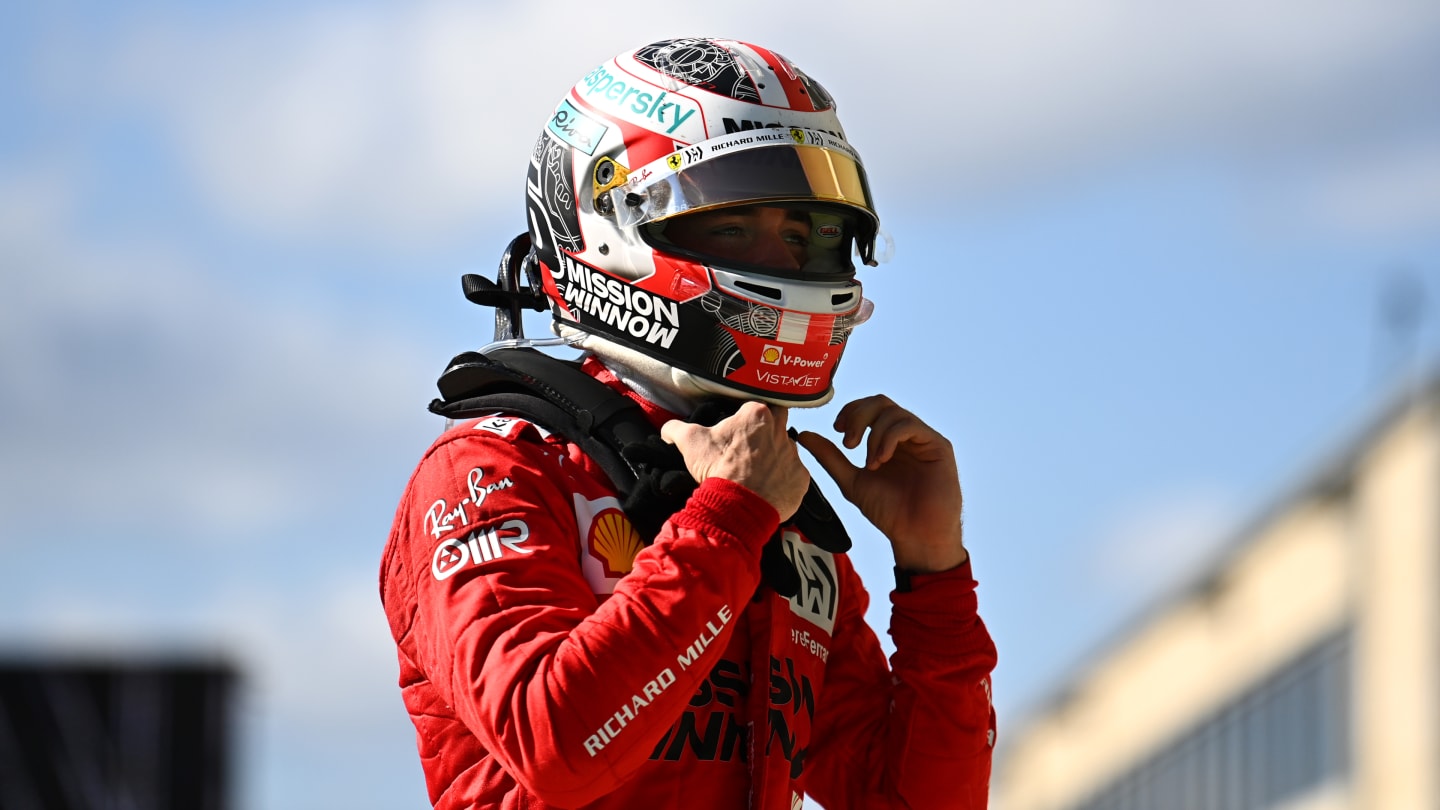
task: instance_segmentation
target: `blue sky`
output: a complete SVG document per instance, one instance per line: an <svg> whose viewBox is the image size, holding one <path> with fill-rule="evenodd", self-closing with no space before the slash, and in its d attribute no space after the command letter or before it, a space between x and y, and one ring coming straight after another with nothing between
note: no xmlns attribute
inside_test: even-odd
<svg viewBox="0 0 1440 810"><path fill-rule="evenodd" d="M620 14L571 3L62 3L16 10L0 35L0 529L0 647L25 652L222 653L244 667L242 806L276 808L421 806L424 794L374 580L398 491L439 424L423 410L446 359L485 341L489 321L457 292L461 272L490 269L522 221L524 155L567 86L613 53L662 37L702 32L756 41L786 53L835 94L850 137L865 156L896 258L864 277L877 316L856 333L837 380L841 399L885 391L943 429L958 448L983 611L1002 650L996 688L1003 732L1098 645L1177 585L1345 440L1413 372L1440 359L1440 7L1406 0L1197 4L1165 9L1131 0L986 4L729 4L716 12L630 4ZM1405 277L1428 303L1405 340L1381 326L1380 292ZM888 588L888 558L880 537L853 527L860 569L877 595ZM834 407L795 420L823 427Z"/></svg>

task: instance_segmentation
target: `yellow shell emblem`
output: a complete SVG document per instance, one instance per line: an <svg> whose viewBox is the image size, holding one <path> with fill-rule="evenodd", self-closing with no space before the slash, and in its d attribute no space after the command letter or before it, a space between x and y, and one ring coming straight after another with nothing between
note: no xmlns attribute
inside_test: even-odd
<svg viewBox="0 0 1440 810"><path fill-rule="evenodd" d="M591 553L604 564L606 577L619 577L632 571L634 558L644 546L641 539L626 515L621 510L610 508L597 515L591 525L588 542Z"/></svg>

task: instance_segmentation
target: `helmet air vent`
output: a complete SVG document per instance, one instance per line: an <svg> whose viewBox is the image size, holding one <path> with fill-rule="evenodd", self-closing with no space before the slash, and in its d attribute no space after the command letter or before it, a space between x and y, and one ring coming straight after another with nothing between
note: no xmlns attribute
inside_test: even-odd
<svg viewBox="0 0 1440 810"><path fill-rule="evenodd" d="M742 280L735 280L733 286L772 300L779 301L783 299L783 293L780 289L773 287Z"/></svg>

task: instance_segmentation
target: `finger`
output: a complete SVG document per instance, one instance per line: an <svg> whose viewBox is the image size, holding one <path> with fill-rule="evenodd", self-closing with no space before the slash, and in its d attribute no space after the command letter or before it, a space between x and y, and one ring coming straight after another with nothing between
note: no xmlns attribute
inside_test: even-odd
<svg viewBox="0 0 1440 810"><path fill-rule="evenodd" d="M723 426L727 426L732 429L749 430L753 426L764 424L770 420L769 408L766 404L755 401L748 401L740 405L733 414L716 424L715 428L719 429Z"/></svg>
<svg viewBox="0 0 1440 810"><path fill-rule="evenodd" d="M899 443L913 434L919 420L907 411L895 405L877 414L871 425L867 442L866 465L867 469L875 469L891 459Z"/></svg>
<svg viewBox="0 0 1440 810"><path fill-rule="evenodd" d="M874 395L847 403L837 415L834 428L843 433L843 443L848 449L857 447L867 428L871 426L879 414L890 408L899 407L885 395Z"/></svg>
<svg viewBox="0 0 1440 810"><path fill-rule="evenodd" d="M860 469L849 462L842 451L828 438L805 430L798 435L797 442L809 452L839 487L843 496L849 498L853 482Z"/></svg>
<svg viewBox="0 0 1440 810"><path fill-rule="evenodd" d="M756 431L774 436L785 435L787 418L787 409L777 406L755 401L750 401L743 404L731 418L735 420L735 424L741 426L748 432Z"/></svg>
<svg viewBox="0 0 1440 810"><path fill-rule="evenodd" d="M934 440L940 436L911 412L898 409L893 415L889 415L870 430L870 454L867 459L872 468L891 460L900 448L900 444L913 444L912 450L916 450L917 446Z"/></svg>
<svg viewBox="0 0 1440 810"><path fill-rule="evenodd" d="M788 421L788 408L781 406L771 404L767 406L770 417L780 433L785 433Z"/></svg>
<svg viewBox="0 0 1440 810"><path fill-rule="evenodd" d="M788 408L771 404L753 403L756 407L753 414L752 422L759 435L763 435L778 446L788 447L792 445L788 433Z"/></svg>

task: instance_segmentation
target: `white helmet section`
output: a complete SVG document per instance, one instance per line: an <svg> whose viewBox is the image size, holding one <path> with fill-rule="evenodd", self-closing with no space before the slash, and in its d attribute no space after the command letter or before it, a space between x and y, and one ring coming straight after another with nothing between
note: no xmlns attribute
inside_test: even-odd
<svg viewBox="0 0 1440 810"><path fill-rule="evenodd" d="M731 40L677 40L667 44L659 43L623 54L593 70L572 87L571 96L613 119L670 138L677 147L744 130L797 127L822 130L844 138L832 99L815 84L802 79L792 64L776 54Z"/></svg>

